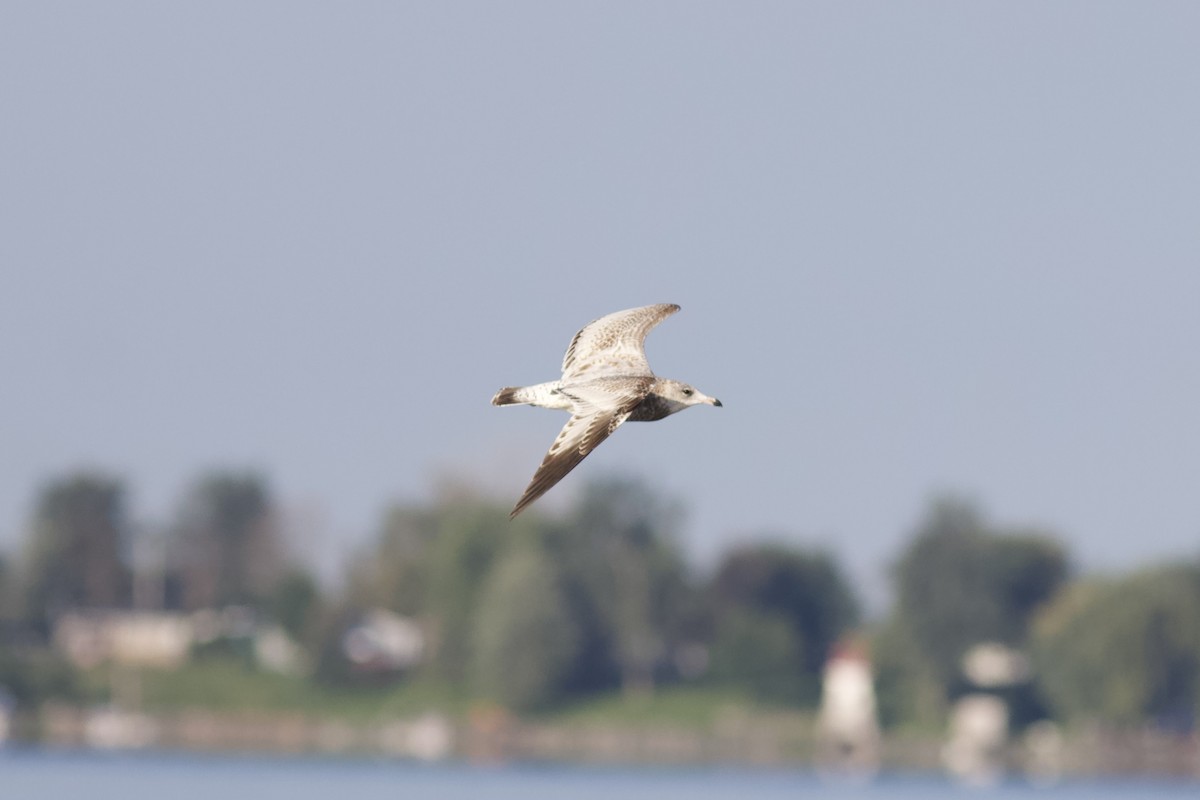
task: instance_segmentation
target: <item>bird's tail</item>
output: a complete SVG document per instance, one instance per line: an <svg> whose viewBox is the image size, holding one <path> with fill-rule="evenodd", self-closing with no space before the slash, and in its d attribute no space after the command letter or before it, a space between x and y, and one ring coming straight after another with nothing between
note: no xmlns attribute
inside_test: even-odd
<svg viewBox="0 0 1200 800"><path fill-rule="evenodd" d="M492 405L501 406L528 403L532 398L528 397L525 387L506 387L499 390L492 399Z"/></svg>
<svg viewBox="0 0 1200 800"><path fill-rule="evenodd" d="M560 381L551 381L522 387L505 387L498 391L492 399L492 403L498 406L526 404L555 409L571 409L571 400L559 392Z"/></svg>

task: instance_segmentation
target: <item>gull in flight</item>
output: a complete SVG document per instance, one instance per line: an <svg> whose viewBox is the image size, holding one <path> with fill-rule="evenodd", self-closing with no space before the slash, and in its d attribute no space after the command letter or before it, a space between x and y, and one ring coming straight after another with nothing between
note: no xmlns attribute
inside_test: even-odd
<svg viewBox="0 0 1200 800"><path fill-rule="evenodd" d="M564 356L561 379L528 386L502 388L491 400L497 406L526 404L569 411L571 415L510 514L510 520L554 486L625 421L655 421L700 403L721 407L721 402L682 382L654 376L644 353L644 340L650 330L681 307L674 304L658 304L611 313L588 324L575 335Z"/></svg>

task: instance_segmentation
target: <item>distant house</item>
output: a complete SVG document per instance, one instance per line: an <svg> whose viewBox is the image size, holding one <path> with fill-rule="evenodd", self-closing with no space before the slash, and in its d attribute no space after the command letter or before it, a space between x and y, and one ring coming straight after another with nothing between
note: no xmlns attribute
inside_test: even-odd
<svg viewBox="0 0 1200 800"><path fill-rule="evenodd" d="M423 631L415 621L383 609L373 609L365 613L361 621L346 631L342 639L342 651L346 658L359 669L368 672L383 672L404 670L418 664L424 652L425 640Z"/></svg>
<svg viewBox="0 0 1200 800"><path fill-rule="evenodd" d="M246 640L250 643L256 661L265 668L284 673L297 673L303 670L303 652L280 627L259 625L250 609L232 605L221 610L205 609L190 613L107 610L79 610L63 614L56 623L53 634L54 645L75 667L88 668L104 663L164 669L177 668L188 660L195 645L203 645L222 639ZM391 641L386 631L376 636L384 643Z"/></svg>
<svg viewBox="0 0 1200 800"><path fill-rule="evenodd" d="M86 668L109 662L126 665L165 668L177 667L186 661L194 638L193 623L188 615L162 612L86 610L64 613L56 623L53 635L55 647L77 667Z"/></svg>

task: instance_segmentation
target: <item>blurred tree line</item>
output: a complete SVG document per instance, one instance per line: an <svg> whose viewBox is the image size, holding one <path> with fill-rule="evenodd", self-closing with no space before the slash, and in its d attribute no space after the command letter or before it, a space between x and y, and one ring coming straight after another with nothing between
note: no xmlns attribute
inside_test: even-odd
<svg viewBox="0 0 1200 800"><path fill-rule="evenodd" d="M677 540L682 510L634 481L608 480L588 484L577 503L562 518L528 514L510 524L506 507L463 492L449 492L427 507L397 508L389 514L376 546L355 561L348 572L346 602L352 607L381 607L424 620L432 646L427 669L475 694L519 710L545 708L572 696L607 691L646 693L665 683L703 679L741 686L761 698L810 705L816 702L820 667L838 636L858 622L858 606L835 561L827 554L756 545L729 552L714 576L691 575ZM326 659L324 676L333 679L344 662Z"/></svg>
<svg viewBox="0 0 1200 800"><path fill-rule="evenodd" d="M261 623L279 625L307 654L312 680L340 684L432 679L464 695L525 712L553 707L574 698L606 692L649 693L661 686L688 682L736 688L763 704L813 708L819 700L821 671L832 650L847 635L870 643L882 719L887 726L939 727L957 696L982 689L1006 695L1017 725L1046 717L1072 722L1153 723L1191 729L1200 705L1200 560L1111 578L1074 577L1068 552L1051 532L993 526L971 504L948 497L932 502L893 565L894 602L884 618L864 624L855 591L830 553L780 544L746 544L725 553L712 570L699 574L688 566L678 540L683 509L634 480L610 479L590 483L564 515L529 513L509 523L507 508L463 488L444 490L428 502L399 505L386 512L373 542L350 560L340 586L323 589L293 550L266 479L252 472L216 471L202 476L184 493L172 521L160 526L135 525L129 517L124 483L110 475L83 472L47 483L38 498L23 551L0 558L0 682L22 702L72 694L72 673L45 647L58 615L77 609L245 609ZM373 609L385 609L417 623L425 639L424 653L417 666L380 672L346 657L347 634ZM961 667L965 653L981 642L1001 643L1029 659L1032 677L1000 688L974 686Z"/></svg>

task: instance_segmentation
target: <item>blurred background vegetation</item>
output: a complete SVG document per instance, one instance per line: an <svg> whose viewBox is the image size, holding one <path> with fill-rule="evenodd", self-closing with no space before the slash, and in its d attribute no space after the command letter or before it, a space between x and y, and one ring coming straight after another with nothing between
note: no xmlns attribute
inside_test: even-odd
<svg viewBox="0 0 1200 800"><path fill-rule="evenodd" d="M969 503L948 496L931 502L894 561L891 607L867 619L842 566L828 551L751 542L728 551L706 572L690 568L678 539L685 509L637 480L614 478L589 483L565 514L529 512L510 524L506 506L462 486L386 511L372 545L349 559L341 581L320 583L292 540L263 475L219 470L199 477L181 500L173 519L159 527L132 524L125 483L111 475L88 471L51 480L39 493L22 550L0 556L0 686L18 709L34 710L49 702L84 705L122 699L112 668L115 650L87 654L71 644L64 621L141 614L188 620L188 649L176 663L140 667L136 701L142 709L249 708L364 718L434 709L453 714L490 706L521 715L658 715L680 720L708 718L733 701L750 708L812 710L819 702L822 668L838 644L852 641L869 651L884 730L937 731L956 697L981 690L962 673L963 654L981 642L999 642L1028 659L1030 678L1001 688L1016 729L1047 718L1073 726L1097 724L1193 730L1200 705L1200 559L1187 560L1120 575L1077 575L1065 547L1052 531L998 527Z"/></svg>

